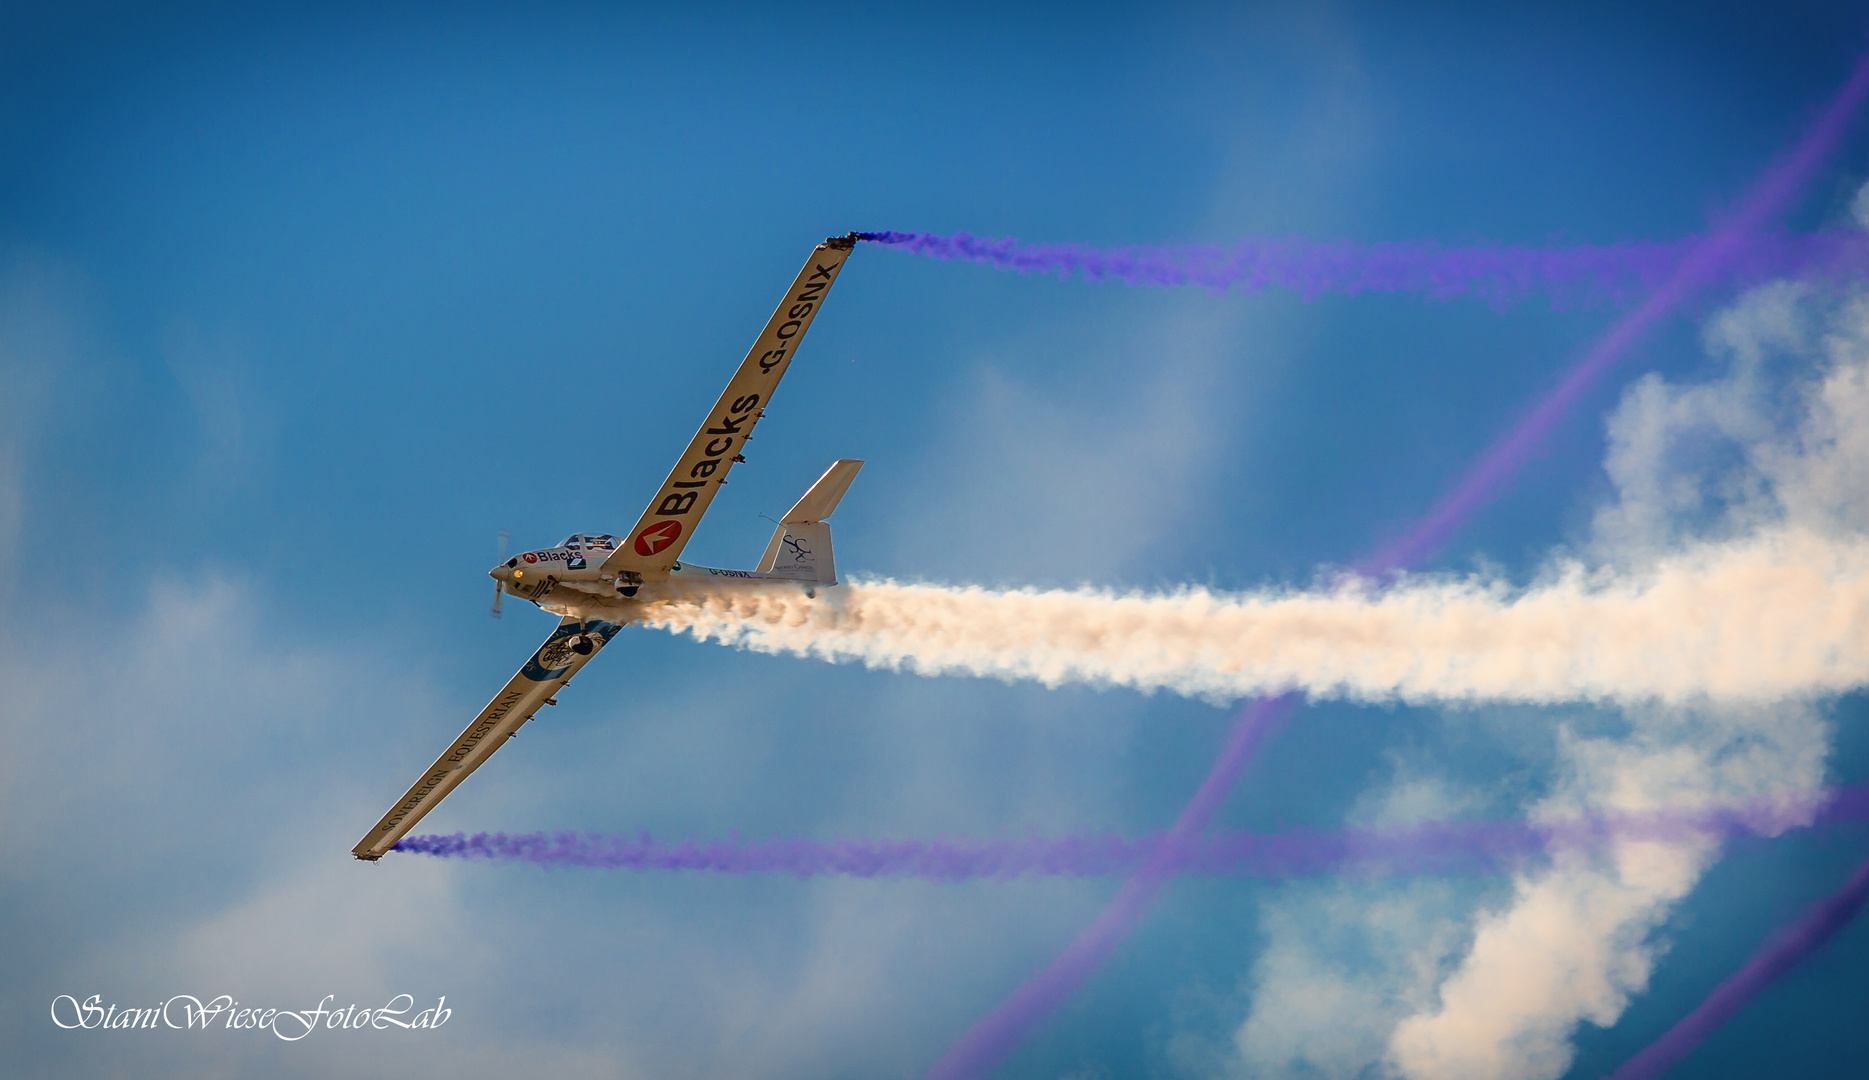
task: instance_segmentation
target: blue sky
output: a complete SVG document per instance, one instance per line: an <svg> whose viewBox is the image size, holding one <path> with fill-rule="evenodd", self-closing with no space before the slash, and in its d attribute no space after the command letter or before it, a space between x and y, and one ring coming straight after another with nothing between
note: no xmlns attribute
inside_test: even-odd
<svg viewBox="0 0 1869 1080"><path fill-rule="evenodd" d="M1385 5L864 10L856 7L129 6L7 5L0 25L0 663L10 688L0 821L0 1032L34 1075L391 1075L422 1061L468 1076L914 1076L1099 911L1116 882L916 883L627 875L392 859L353 865L348 847L545 635L549 617L518 604L485 617L497 531L528 547L630 524L816 239L854 229L935 230L1114 245L1266 236L1529 244L1678 238L1704 229L1801 132L1863 48L1862 18L1847 6ZM1617 314L1381 298L1214 295L1020 277L859 248L748 454L686 555L708 565L752 565L776 516L835 457L868 460L835 522L843 573L1007 586L1300 586L1369 550L1423 512ZM981 835L1161 828L1204 775L1233 712L1179 697L900 674L744 652L633 628L544 716L424 823L424 830L648 829L659 835ZM1181 882L1097 978L1005 1067L1007 1077L1358 1075L1354 1055L1275 1061L1240 1045L1283 956L1318 952L1295 911L1404 912L1457 929L1506 899L1504 880L1358 883ZM1614 730L1627 719L1580 708L1454 710L1317 703L1290 725L1223 812L1228 826L1332 825L1377 815L1410 790L1464 813L1516 814L1558 785L1564 732ZM1571 1076L1598 1076L1673 1023L1780 922L1839 884L1865 838L1844 832L1734 846L1665 917L1651 983L1607 1027L1581 1026ZM1529 576L1557 549L1582 549L1616 486L1605 472L1607 419L1645 371L1681 384L1720 377L1713 296L1647 341L1441 559ZM220 992L285 1008L446 993L455 1021L425 1038L59 1032L45 1018L57 993L135 1002ZM1860 927L1741 1017L1678 1076L1834 1073L1859 1056L1869 932ZM1808 190L1790 224L1839 225L1869 171L1861 129ZM1869 780L1860 694L1810 705L1829 729L1828 779ZM1383 950L1347 931L1333 965L1376 973Z"/></svg>

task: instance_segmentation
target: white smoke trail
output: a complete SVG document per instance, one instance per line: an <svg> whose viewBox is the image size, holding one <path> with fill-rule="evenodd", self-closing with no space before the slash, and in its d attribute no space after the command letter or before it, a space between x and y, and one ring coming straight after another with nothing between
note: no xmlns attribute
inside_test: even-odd
<svg viewBox="0 0 1869 1080"><path fill-rule="evenodd" d="M1156 689L1219 700L1290 690L1368 702L1752 702L1843 691L1869 684L1869 540L1783 527L1741 541L1695 546L1633 568L1587 568L1573 561L1559 565L1540 584L1517 591L1494 579L1419 578L1379 591L1354 581L1330 590L1227 594L1198 589L1153 595L1096 591L996 590L876 581L806 597L802 592L710 585L646 606L648 624L744 647L916 672Z"/></svg>

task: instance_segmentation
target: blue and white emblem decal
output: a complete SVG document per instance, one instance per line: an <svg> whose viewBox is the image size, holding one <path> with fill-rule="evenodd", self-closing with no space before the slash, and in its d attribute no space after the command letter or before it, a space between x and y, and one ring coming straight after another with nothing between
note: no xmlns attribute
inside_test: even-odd
<svg viewBox="0 0 1869 1080"><path fill-rule="evenodd" d="M521 674L535 682L547 682L561 676L580 656L577 646L586 635L598 639L597 645L606 644L621 629L621 625L599 620L589 620L582 624L568 624L560 627L523 667Z"/></svg>

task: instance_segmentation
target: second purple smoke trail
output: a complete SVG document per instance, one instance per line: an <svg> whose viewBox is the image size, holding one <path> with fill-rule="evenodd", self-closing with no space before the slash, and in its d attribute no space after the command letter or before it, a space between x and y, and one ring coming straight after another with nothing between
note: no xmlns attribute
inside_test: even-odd
<svg viewBox="0 0 1869 1080"><path fill-rule="evenodd" d="M660 843L649 837L575 833L425 835L406 838L395 849L404 853L563 867L740 874L768 873L807 877L834 875L869 879L914 878L953 882L983 878L1132 876L1154 861L1175 875L1284 877L1349 872L1369 874L1468 873L1511 867L1549 852L1597 847L1616 840L1678 843L1696 838L1772 834L1808 821L1815 825L1869 821L1869 786L1723 805L1599 816L1539 823L1519 821L1438 822L1397 829L1297 830L1274 834L1214 833L1177 837L1160 833L1136 838L1096 835L1002 841L936 840L729 841Z"/></svg>

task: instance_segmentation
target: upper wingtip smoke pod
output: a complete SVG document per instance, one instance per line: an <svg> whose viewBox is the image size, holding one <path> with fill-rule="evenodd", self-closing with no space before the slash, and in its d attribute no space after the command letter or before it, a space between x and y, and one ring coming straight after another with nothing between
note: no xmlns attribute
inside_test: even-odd
<svg viewBox="0 0 1869 1080"><path fill-rule="evenodd" d="M825 242L826 246L842 250L852 249L857 242L867 242L888 244L901 242L912 238L918 234L901 233L890 231L876 232L852 231L841 237L828 238Z"/></svg>

